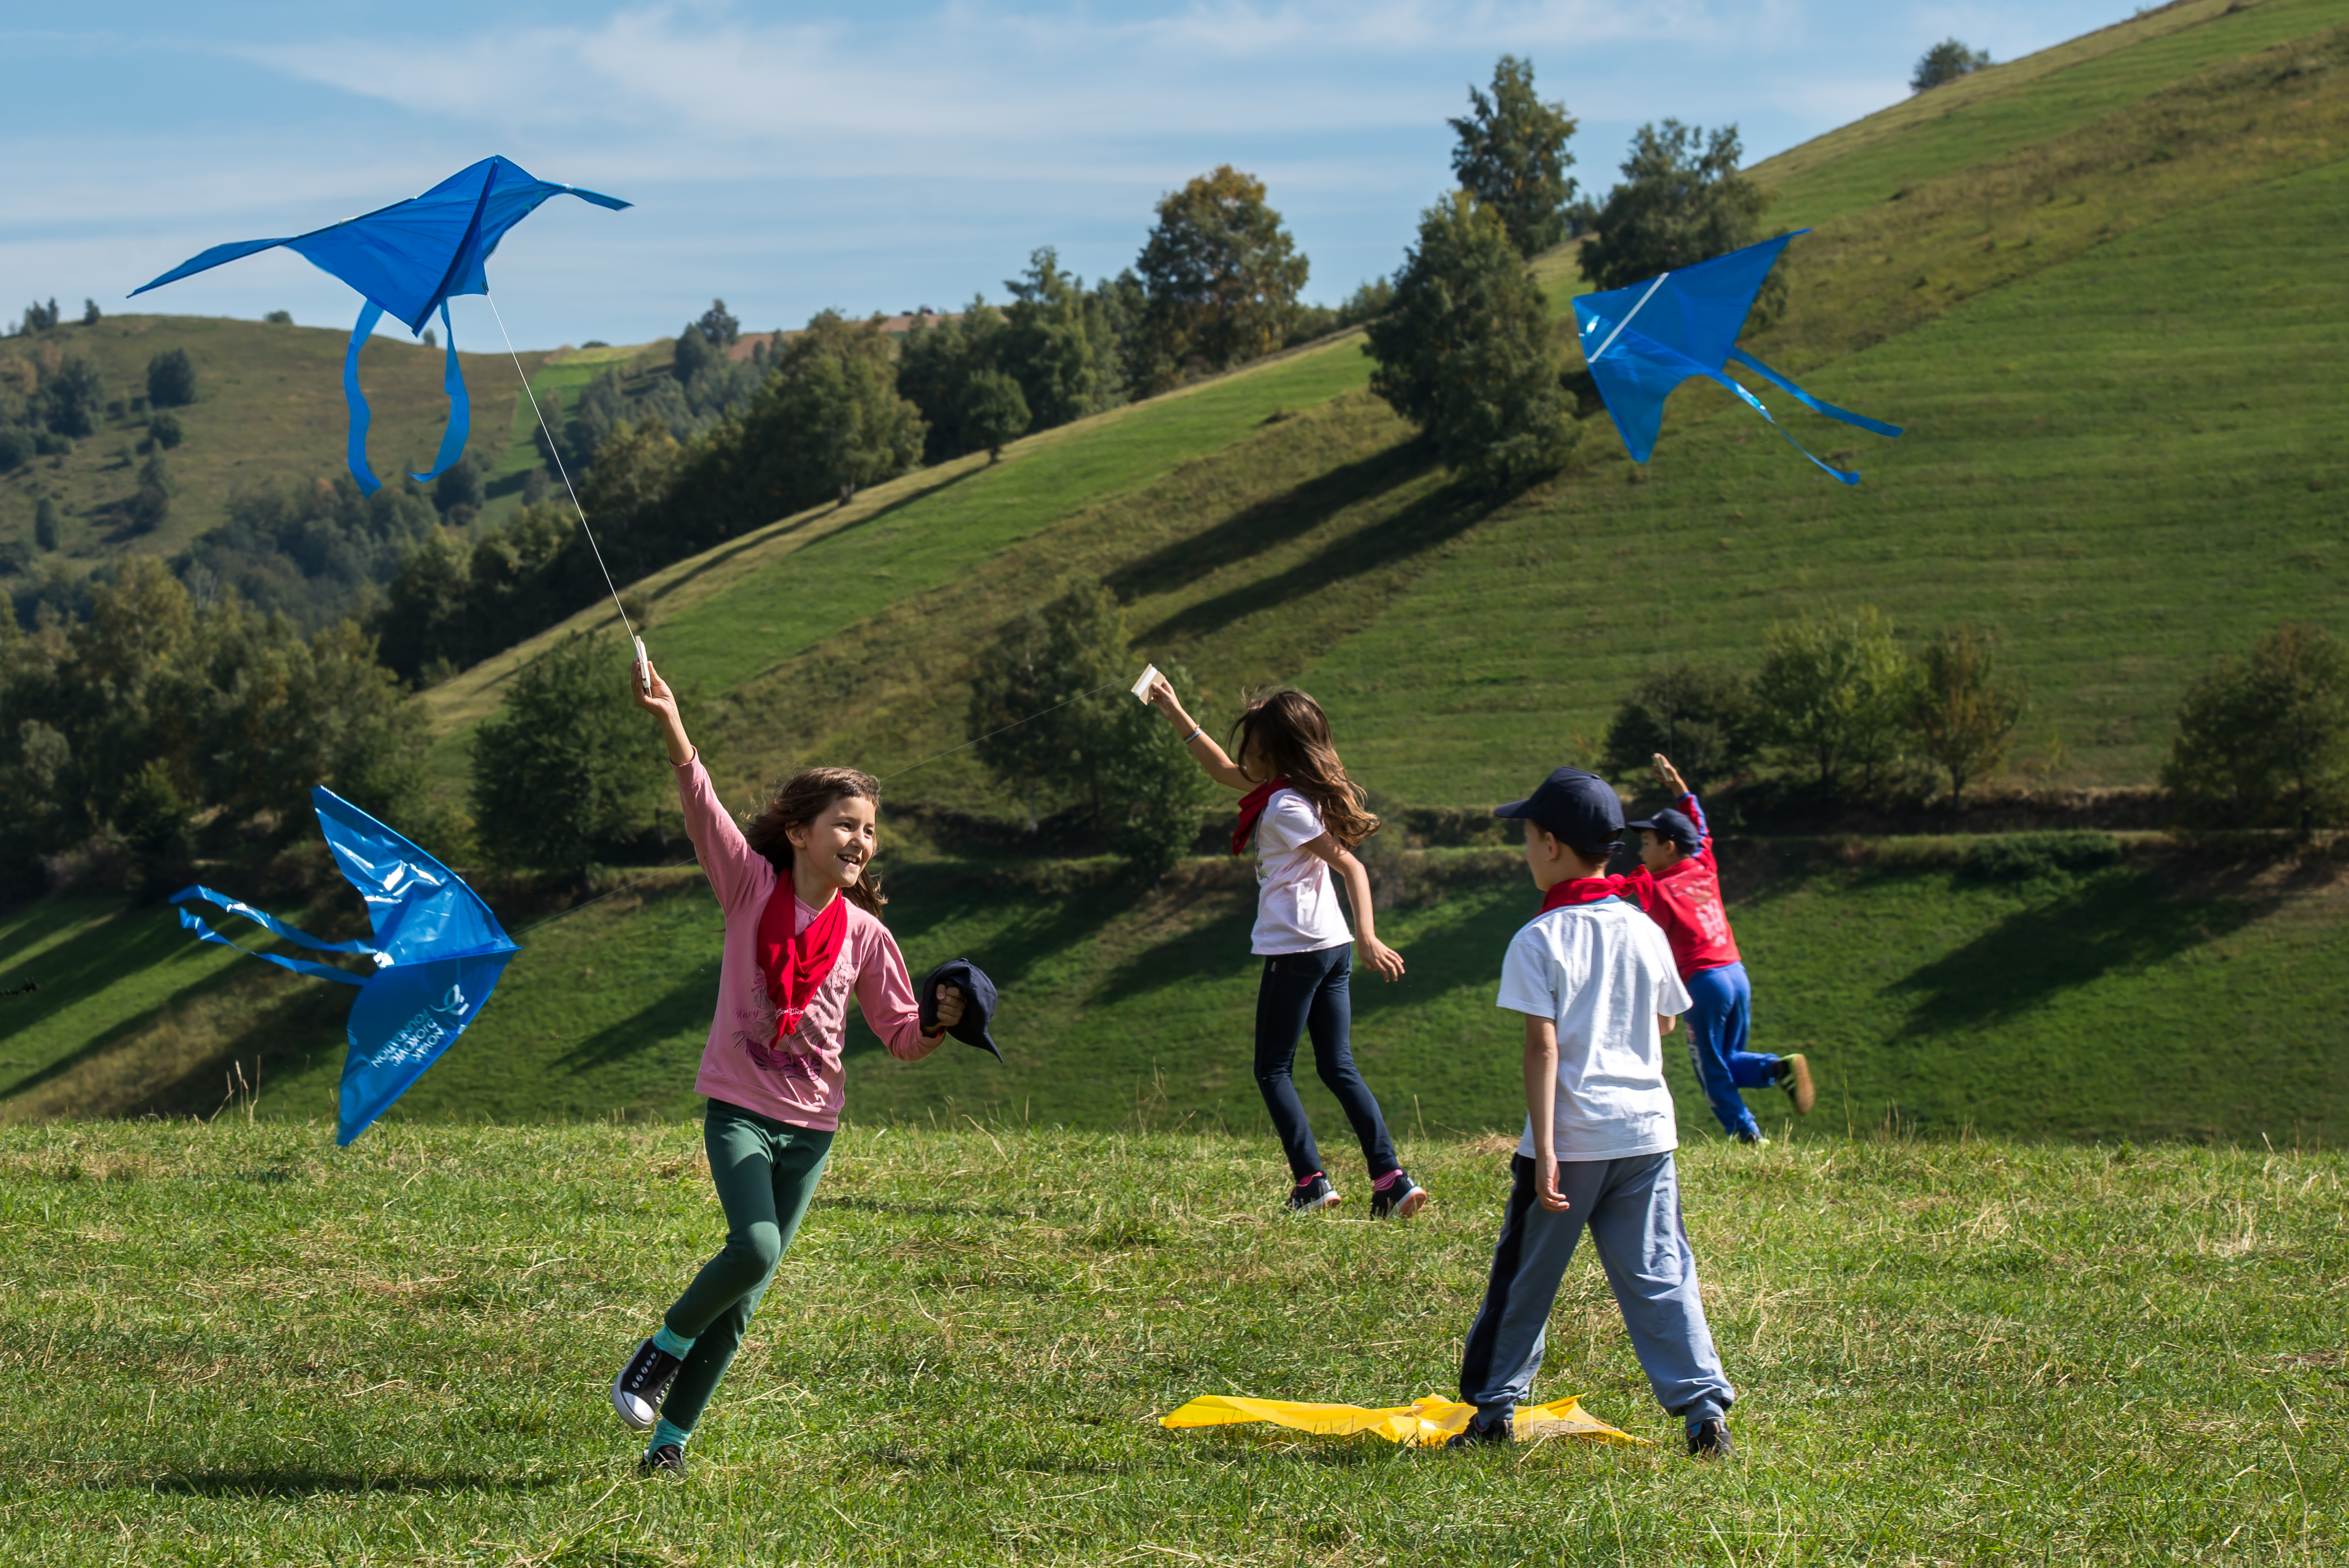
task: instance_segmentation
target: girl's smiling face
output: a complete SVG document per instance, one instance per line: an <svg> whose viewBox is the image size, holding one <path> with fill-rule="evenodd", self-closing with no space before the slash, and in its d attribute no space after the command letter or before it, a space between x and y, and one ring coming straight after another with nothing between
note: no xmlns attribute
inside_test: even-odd
<svg viewBox="0 0 2349 1568"><path fill-rule="evenodd" d="M803 872L823 889L843 889L856 884L877 849L875 802L868 799L845 796L833 800L808 822L789 827L784 831L793 850L794 872Z"/></svg>

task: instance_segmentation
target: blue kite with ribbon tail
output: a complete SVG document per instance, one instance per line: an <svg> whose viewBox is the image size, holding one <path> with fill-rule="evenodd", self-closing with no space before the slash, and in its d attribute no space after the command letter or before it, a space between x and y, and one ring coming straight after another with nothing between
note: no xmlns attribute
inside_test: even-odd
<svg viewBox="0 0 2349 1568"><path fill-rule="evenodd" d="M1719 383L1777 427L1760 399L1724 372L1730 360L1754 371L1817 413L1889 438L1899 437L1901 428L1825 403L1734 346L1760 288L1784 247L1805 231L1799 231L1616 290L1578 296L1572 301L1589 371L1633 461L1646 463L1658 436L1665 400L1682 381L1700 375ZM1857 484L1860 475L1823 463L1781 428L1781 434L1816 466L1847 484Z"/></svg>
<svg viewBox="0 0 2349 1568"><path fill-rule="evenodd" d="M252 954L294 972L358 987L347 1022L349 1048L340 1082L337 1142L346 1147L405 1092L478 1016L517 947L480 897L437 859L323 787L316 787L312 799L337 867L366 901L375 941L327 942L291 926L258 909L198 884L171 894L172 903L205 903L254 922L287 941L314 951L355 954L373 961L373 974L360 974L326 964L268 954ZM213 930L184 906L179 922L202 940L248 951Z"/></svg>
<svg viewBox="0 0 2349 1568"><path fill-rule="evenodd" d="M365 457L369 411L357 377L359 352L382 315L388 313L419 335L437 311L447 337L444 385L451 404L450 419L430 471L409 476L427 482L455 463L463 454L470 426L470 408L446 303L451 295L488 294L484 263L504 233L552 196L566 193L615 211L631 203L578 188L540 181L501 156L471 165L419 197L302 235L216 245L131 293L132 296L234 260L283 245L349 284L367 298L347 348L343 381L350 411L347 465L364 492L379 489Z"/></svg>

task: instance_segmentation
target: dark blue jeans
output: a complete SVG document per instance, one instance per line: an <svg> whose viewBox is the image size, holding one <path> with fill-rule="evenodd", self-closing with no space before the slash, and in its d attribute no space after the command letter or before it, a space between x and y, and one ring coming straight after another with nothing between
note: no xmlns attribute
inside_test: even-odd
<svg viewBox="0 0 2349 1568"><path fill-rule="evenodd" d="M1255 1074L1293 1173L1300 1181L1324 1169L1309 1123L1293 1082L1292 1070L1300 1034L1310 1033L1319 1076L1349 1117L1373 1179L1399 1167L1377 1102L1357 1069L1350 1053L1350 943L1313 952L1265 956L1257 1009Z"/></svg>

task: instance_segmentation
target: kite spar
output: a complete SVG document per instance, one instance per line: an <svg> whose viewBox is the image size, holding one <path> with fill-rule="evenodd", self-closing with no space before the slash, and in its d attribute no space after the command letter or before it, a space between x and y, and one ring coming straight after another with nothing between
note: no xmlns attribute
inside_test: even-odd
<svg viewBox="0 0 2349 1568"><path fill-rule="evenodd" d="M1899 438L1901 428L1825 403L1734 345L1760 288L1785 246L1806 231L1797 232L1615 290L1578 296L1572 301L1591 375L1633 462L1647 463L1659 433L1665 400L1682 381L1700 375L1724 387L1767 420L1815 465L1846 484L1857 484L1860 475L1822 462L1779 426L1758 397L1726 374L1725 364L1734 360L1820 414L1888 438Z"/></svg>

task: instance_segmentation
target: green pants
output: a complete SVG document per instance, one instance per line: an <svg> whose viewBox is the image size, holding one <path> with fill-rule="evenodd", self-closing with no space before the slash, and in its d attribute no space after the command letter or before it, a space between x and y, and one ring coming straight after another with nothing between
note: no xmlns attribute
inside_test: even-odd
<svg viewBox="0 0 2349 1568"><path fill-rule="evenodd" d="M743 1334L782 1255L795 1234L824 1168L834 1134L776 1120L726 1102L711 1099L705 1117L705 1149L728 1228L726 1245L700 1272L664 1317L670 1333L696 1340L661 1408L664 1418L690 1432L741 1343Z"/></svg>

